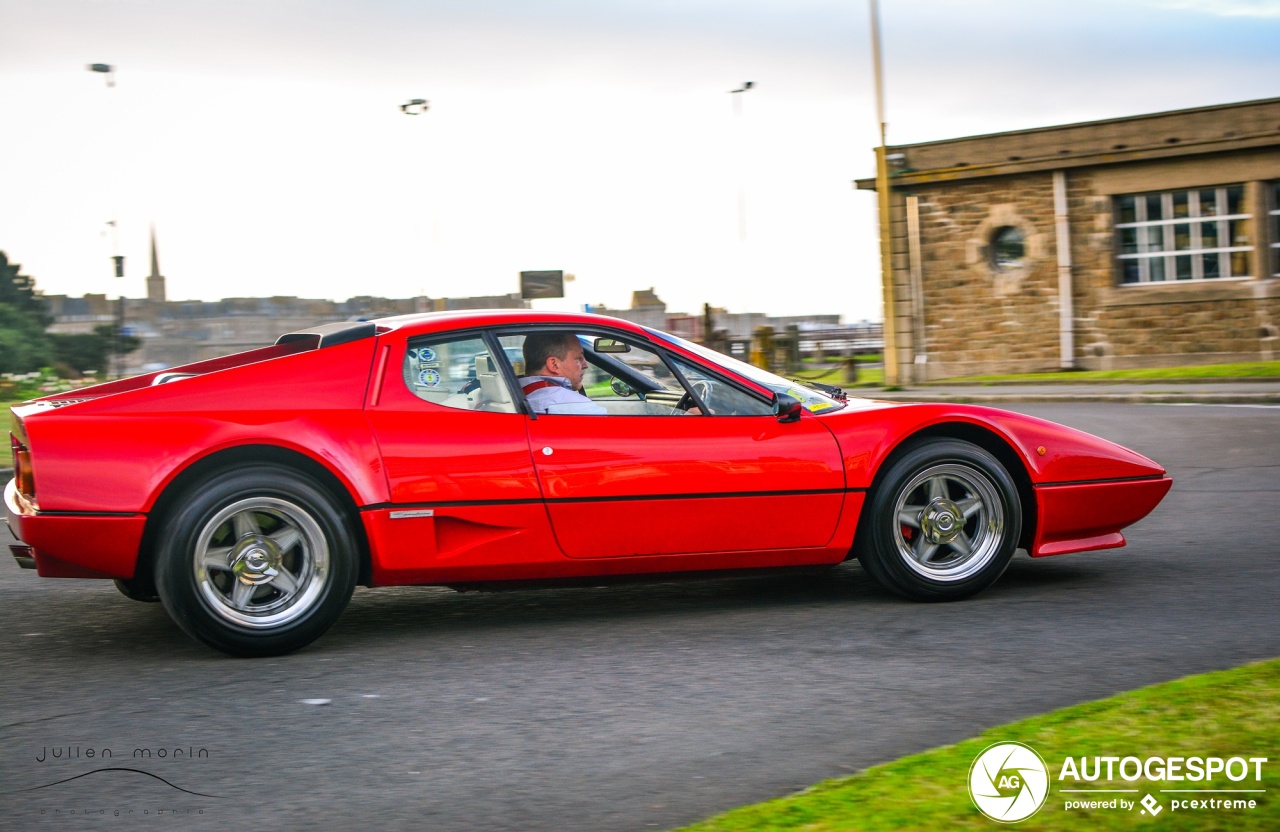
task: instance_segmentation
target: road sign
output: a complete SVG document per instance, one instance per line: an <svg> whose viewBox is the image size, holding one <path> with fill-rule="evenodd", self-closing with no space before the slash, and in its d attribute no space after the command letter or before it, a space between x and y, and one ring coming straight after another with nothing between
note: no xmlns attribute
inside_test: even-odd
<svg viewBox="0 0 1280 832"><path fill-rule="evenodd" d="M520 290L522 299L564 298L564 273L561 269L551 271L520 271Z"/></svg>

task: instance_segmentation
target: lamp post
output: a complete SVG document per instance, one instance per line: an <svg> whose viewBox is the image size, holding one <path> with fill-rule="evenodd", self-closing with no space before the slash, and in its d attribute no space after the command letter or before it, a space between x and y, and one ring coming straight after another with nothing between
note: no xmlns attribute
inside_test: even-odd
<svg viewBox="0 0 1280 832"><path fill-rule="evenodd" d="M740 241L745 242L747 234L746 219L746 201L744 177L743 170L745 166L745 145L741 120L743 111L742 104L743 94L754 87L754 82L747 81L740 88L729 91L733 101L735 120L738 127L738 195L737 193L739 235Z"/></svg>
<svg viewBox="0 0 1280 832"><path fill-rule="evenodd" d="M887 385L898 385L900 377L896 338L896 301L893 280L890 210L890 187L887 162L886 129L878 0L870 0L871 31L877 115L880 143L876 150L877 173L876 177L880 234L881 272L884 313L883 335L884 343L884 380Z"/></svg>
<svg viewBox="0 0 1280 832"><path fill-rule="evenodd" d="M429 101L421 98L413 98L400 105L400 111L404 114L411 116L415 116L425 114L429 109ZM430 233L434 234L434 228L429 226L434 226L434 218L430 213L427 217L428 229ZM418 306L417 311L427 311L423 308L423 302L421 299L417 302ZM434 311L434 302L427 300L431 305L431 311ZM425 296L425 288L420 288L420 292Z"/></svg>
<svg viewBox="0 0 1280 832"><path fill-rule="evenodd" d="M124 357L121 350L125 321L125 298L122 290L117 300L112 334L109 348L111 352L110 364L108 371L118 377L123 375ZM111 230L112 240L112 253L113 273L116 278L124 278L124 256L120 254L118 223L118 211L114 203L115 192L112 192L112 217L107 223ZM115 66L104 63L93 63L86 66L90 72L104 74L107 88L115 88Z"/></svg>
<svg viewBox="0 0 1280 832"><path fill-rule="evenodd" d="M429 108L429 104L428 100L415 98L409 100L400 106L401 112L410 115L417 115L424 114Z"/></svg>

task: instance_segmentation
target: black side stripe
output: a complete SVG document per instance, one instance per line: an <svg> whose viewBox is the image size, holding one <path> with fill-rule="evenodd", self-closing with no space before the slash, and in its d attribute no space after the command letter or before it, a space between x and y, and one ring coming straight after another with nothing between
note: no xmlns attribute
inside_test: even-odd
<svg viewBox="0 0 1280 832"><path fill-rule="evenodd" d="M1136 482L1154 482L1171 478L1167 475L1147 475L1130 477L1099 479L1033 484L1033 488L1049 488L1066 486L1108 484L1116 483L1120 484Z"/></svg>
<svg viewBox="0 0 1280 832"><path fill-rule="evenodd" d="M398 509L466 507L488 506L558 504L626 502L668 500L711 499L753 497L770 498L774 497L831 495L866 492L865 488L847 489L823 489L800 491L734 492L705 494L701 493L569 498L468 501L445 501L402 503L381 503L362 506L361 511L369 511L393 508Z"/></svg>

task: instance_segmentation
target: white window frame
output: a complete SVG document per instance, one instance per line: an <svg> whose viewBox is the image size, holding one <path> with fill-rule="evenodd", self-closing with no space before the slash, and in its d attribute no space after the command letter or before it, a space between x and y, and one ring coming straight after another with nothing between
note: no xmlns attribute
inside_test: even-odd
<svg viewBox="0 0 1280 832"><path fill-rule="evenodd" d="M1232 255L1241 252L1254 252L1254 245L1220 245L1232 242L1230 235L1232 221L1248 221L1253 217L1248 212L1201 214L1200 194L1206 191L1214 191L1216 207L1227 210L1229 206L1228 190L1240 189L1240 208L1246 206L1247 190L1243 183L1228 185L1116 196L1114 204L1117 218L1121 216L1121 202L1127 199L1134 199L1134 221L1115 223L1117 258L1117 285L1126 286L1247 279L1251 274L1234 274L1231 268ZM1202 229L1210 223L1216 224L1218 246L1203 246ZM1160 198L1161 219L1147 220L1147 200L1152 197ZM1173 217L1174 195L1186 195L1188 211L1186 216ZM1188 225L1188 248L1176 249L1176 226ZM1133 229L1138 251L1125 253L1122 241L1126 229ZM1180 279L1177 275L1177 262L1179 257L1190 257L1191 275ZM1138 280L1125 281L1125 266L1135 260L1139 270ZM1218 275L1206 277L1204 264L1209 257L1217 258ZM1164 276L1155 277L1154 261L1160 261Z"/></svg>
<svg viewBox="0 0 1280 832"><path fill-rule="evenodd" d="M1280 182L1272 182L1270 186L1270 209L1269 213L1270 233L1270 250L1271 273L1273 277L1280 277Z"/></svg>

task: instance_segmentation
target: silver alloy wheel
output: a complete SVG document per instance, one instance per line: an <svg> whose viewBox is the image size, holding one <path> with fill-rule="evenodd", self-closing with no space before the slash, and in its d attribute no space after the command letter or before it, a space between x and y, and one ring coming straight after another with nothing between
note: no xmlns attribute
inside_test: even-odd
<svg viewBox="0 0 1280 832"><path fill-rule="evenodd" d="M328 545L321 528L308 511L294 503L278 498L261 496L243 499L225 506L204 525L196 539L193 563L198 591L206 606L219 617L242 627L262 629L288 624L311 611L329 579L330 559Z"/></svg>
<svg viewBox="0 0 1280 832"><path fill-rule="evenodd" d="M916 474L899 493L894 506L894 543L903 562L917 573L936 581L955 582L966 580L979 572L999 553L1004 537L1004 507L998 488L985 473L969 465L954 463L943 463L930 466Z"/></svg>

